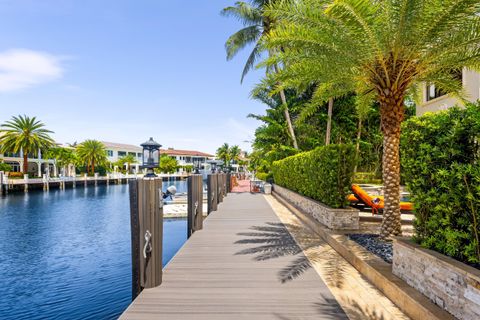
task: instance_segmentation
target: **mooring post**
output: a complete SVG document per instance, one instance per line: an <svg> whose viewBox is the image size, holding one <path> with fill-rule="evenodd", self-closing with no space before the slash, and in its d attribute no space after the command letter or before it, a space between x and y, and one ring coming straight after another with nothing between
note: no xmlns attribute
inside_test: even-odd
<svg viewBox="0 0 480 320"><path fill-rule="evenodd" d="M207 177L207 193L208 191L207 198L207 214L209 214L213 211L216 211L218 206L217 193L217 175L215 174L209 174Z"/></svg>
<svg viewBox="0 0 480 320"><path fill-rule="evenodd" d="M188 188L187 197L188 202L187 207L187 237L189 238L194 232L203 229L203 180L201 174L192 174L187 180L187 184Z"/></svg>
<svg viewBox="0 0 480 320"><path fill-rule="evenodd" d="M223 201L222 188L222 173L218 173L220 174L217 174L217 203L221 203Z"/></svg>
<svg viewBox="0 0 480 320"><path fill-rule="evenodd" d="M132 300L145 288L152 288L161 284L162 280L162 250L163 228L163 211L162 178L145 178L129 181L131 221L132 275Z"/></svg>
<svg viewBox="0 0 480 320"><path fill-rule="evenodd" d="M88 177L86 172L84 175L84 186L86 189L87 185L87 179Z"/></svg>
<svg viewBox="0 0 480 320"><path fill-rule="evenodd" d="M232 175L231 173L227 173L226 178L226 182L227 194L231 192L231 187L232 189L231 185L232 185L231 183Z"/></svg>
<svg viewBox="0 0 480 320"><path fill-rule="evenodd" d="M226 197L227 195L227 175L228 174L224 173L222 179L222 189L223 197Z"/></svg>

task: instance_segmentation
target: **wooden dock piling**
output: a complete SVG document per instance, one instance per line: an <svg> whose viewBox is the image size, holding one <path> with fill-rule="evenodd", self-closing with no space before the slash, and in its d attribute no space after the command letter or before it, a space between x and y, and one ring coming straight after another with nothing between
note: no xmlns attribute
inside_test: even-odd
<svg viewBox="0 0 480 320"><path fill-rule="evenodd" d="M209 174L207 177L207 193L208 191L207 198L207 214L209 214L214 211L216 211L218 206L217 193L218 192L217 185L218 181L217 174Z"/></svg>
<svg viewBox="0 0 480 320"><path fill-rule="evenodd" d="M134 299L140 292L143 288L152 288L161 284L162 280L162 250L163 228L163 211L162 178L144 178L129 181L131 218L132 263L132 298Z"/></svg>
<svg viewBox="0 0 480 320"><path fill-rule="evenodd" d="M203 229L203 180L202 175L198 174L193 174L187 179L188 191L187 198L188 202L187 209L187 237L189 238L194 232Z"/></svg>

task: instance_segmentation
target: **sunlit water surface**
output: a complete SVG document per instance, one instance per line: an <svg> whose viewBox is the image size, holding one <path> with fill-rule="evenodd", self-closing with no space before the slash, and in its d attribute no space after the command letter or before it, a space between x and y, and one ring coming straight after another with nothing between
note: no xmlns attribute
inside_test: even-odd
<svg viewBox="0 0 480 320"><path fill-rule="evenodd" d="M129 201L127 184L84 188L80 187L63 191L36 192L13 194L0 198L0 319L116 319L131 301L131 277ZM164 224L164 241L163 260L165 265L186 240L186 220L166 220ZM184 189L182 182L177 182L177 188Z"/></svg>

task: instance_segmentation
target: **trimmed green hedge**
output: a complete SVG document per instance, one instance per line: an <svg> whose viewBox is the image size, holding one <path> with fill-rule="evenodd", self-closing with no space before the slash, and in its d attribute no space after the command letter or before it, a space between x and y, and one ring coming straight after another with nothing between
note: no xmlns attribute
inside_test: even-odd
<svg viewBox="0 0 480 320"><path fill-rule="evenodd" d="M348 206L347 196L350 191L353 175L353 169L355 162L355 153L354 146L350 144L343 144L341 145L331 145L318 148L312 151L302 153L274 162L272 168L275 183L279 185L321 202L333 208L340 208Z"/></svg>
<svg viewBox="0 0 480 320"><path fill-rule="evenodd" d="M412 200L415 205L415 219L416 240L423 246L437 251L465 262L474 263L480 263L480 166L478 162L480 135L480 105L469 104L465 109L454 108L434 114L428 114L421 117L411 119L404 123L401 141L401 155L403 178L412 196Z"/></svg>

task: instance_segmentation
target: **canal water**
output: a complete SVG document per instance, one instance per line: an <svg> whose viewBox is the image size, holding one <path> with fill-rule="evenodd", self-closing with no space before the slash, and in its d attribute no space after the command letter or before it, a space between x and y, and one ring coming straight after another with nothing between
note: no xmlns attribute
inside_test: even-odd
<svg viewBox="0 0 480 320"><path fill-rule="evenodd" d="M131 302L130 226L128 185L111 185L94 187L59 190L51 190L47 192L31 192L27 194L10 194L6 197L0 198L0 319L116 319ZM170 220L166 219L164 223L164 241L163 260L165 264L170 260L186 240L186 220ZM176 182L177 189L186 189L182 182Z"/></svg>

